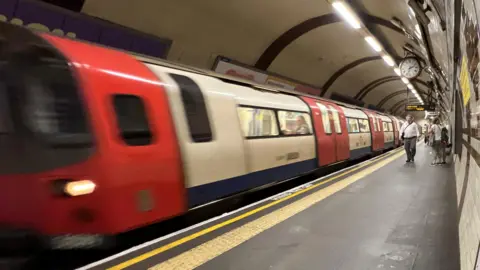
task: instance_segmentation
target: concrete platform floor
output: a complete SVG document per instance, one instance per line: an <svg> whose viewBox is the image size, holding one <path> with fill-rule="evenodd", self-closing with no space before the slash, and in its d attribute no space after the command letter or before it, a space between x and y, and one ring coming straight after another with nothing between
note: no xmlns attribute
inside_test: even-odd
<svg viewBox="0 0 480 270"><path fill-rule="evenodd" d="M459 255L456 211L456 197L453 170L448 165L441 167L431 167L430 149L422 144L417 149L417 156L414 164L406 164L404 155L344 189L286 220L198 267L197 269L273 269L277 270L292 269L360 270L365 269L443 269L454 270L459 269Z"/></svg>

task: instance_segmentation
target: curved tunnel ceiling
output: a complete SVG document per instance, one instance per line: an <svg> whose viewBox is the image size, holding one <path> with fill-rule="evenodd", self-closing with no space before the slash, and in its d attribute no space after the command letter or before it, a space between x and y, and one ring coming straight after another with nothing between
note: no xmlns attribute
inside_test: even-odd
<svg viewBox="0 0 480 270"><path fill-rule="evenodd" d="M329 2L325 0L303 0L299 2L287 0L269 1L246 0L239 2L219 0L205 0L200 2L157 0L146 0L139 2L132 9L130 0L85 0L83 13L111 21L151 34L172 39L173 43L168 56L168 60L207 69L211 69L218 55L224 56L249 66L314 86L320 89L320 95L327 96L334 92L353 97L357 96L371 104L375 104L402 87L402 83L395 83L393 70L385 64L379 55L368 46L361 36L340 18L333 10ZM408 43L415 47L415 42L405 37L402 30L390 22L391 17L400 18L408 30L414 29L414 23L409 16L407 6L404 1L364 0L349 0L359 16L371 32L380 36L379 40L391 44L392 56L403 56L403 46ZM419 78L418 85L430 79L424 72ZM426 92L417 88L423 97ZM162 10L162 16L158 16L158 10Z"/></svg>
<svg viewBox="0 0 480 270"><path fill-rule="evenodd" d="M284 33L279 37L262 53L255 65L257 69L267 70L268 68L279 54L296 39L316 28L322 27L332 23L343 22L343 21L336 13L330 13L309 19L293 27ZM403 32L397 27L387 20L368 14L363 13L359 15L374 24L380 24L386 27L388 27L398 32L403 36Z"/></svg>

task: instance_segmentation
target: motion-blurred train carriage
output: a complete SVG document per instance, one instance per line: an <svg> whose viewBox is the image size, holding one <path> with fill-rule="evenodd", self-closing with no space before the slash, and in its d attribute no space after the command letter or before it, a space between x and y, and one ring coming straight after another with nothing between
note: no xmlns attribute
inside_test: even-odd
<svg viewBox="0 0 480 270"><path fill-rule="evenodd" d="M43 33L39 34L15 26L0 24L1 43L0 126L0 183L0 228L2 237L14 231L42 237L49 248L77 248L100 244L104 238L183 214L191 208L271 183L291 179L331 165L372 155L394 147L398 132L397 120L391 116L329 100L259 85L206 71L194 69Z"/></svg>

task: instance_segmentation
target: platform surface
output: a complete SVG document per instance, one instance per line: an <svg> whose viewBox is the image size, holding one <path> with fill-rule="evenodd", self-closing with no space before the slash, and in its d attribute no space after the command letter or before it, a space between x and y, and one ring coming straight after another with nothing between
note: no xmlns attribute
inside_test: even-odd
<svg viewBox="0 0 480 270"><path fill-rule="evenodd" d="M415 164L407 164L403 156L330 197L203 265L199 269L362 269L459 269L455 189L453 171L449 166L437 167L431 166L430 148L419 145Z"/></svg>
<svg viewBox="0 0 480 270"><path fill-rule="evenodd" d="M125 254L91 268L98 269L232 269L273 269L277 270L290 269L360 270L367 269L443 269L454 270L459 269L459 254L456 211L456 197L453 170L448 165L440 167L430 165L431 160L430 149L421 143L418 147L415 164L405 163L404 151L395 151L370 163L332 177L306 189L311 189L297 196L289 194L260 204L254 209L247 209L235 215L222 218L212 224L205 224L197 228Z"/></svg>

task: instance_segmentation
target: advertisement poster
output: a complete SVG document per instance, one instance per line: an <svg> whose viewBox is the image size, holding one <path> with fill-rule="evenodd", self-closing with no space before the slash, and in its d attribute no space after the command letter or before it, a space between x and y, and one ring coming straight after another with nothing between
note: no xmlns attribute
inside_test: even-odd
<svg viewBox="0 0 480 270"><path fill-rule="evenodd" d="M479 30L473 2L472 0L466 0L462 2L460 29L461 33L460 38L460 44L463 55L460 71L460 81L465 106L472 98L474 102L479 100L479 84L480 80L479 67L480 58L479 57Z"/></svg>
<svg viewBox="0 0 480 270"><path fill-rule="evenodd" d="M467 65L467 60L465 56L462 59L461 69L460 74L460 86L463 98L464 107L465 106L466 106L470 100L471 95L470 82L470 78Z"/></svg>
<svg viewBox="0 0 480 270"><path fill-rule="evenodd" d="M266 84L285 89L291 90L295 90L297 84L295 84L286 80L277 77L271 76L270 75L267 79Z"/></svg>
<svg viewBox="0 0 480 270"><path fill-rule="evenodd" d="M262 84L269 85L284 89L291 90L313 95L320 95L322 89L313 87L303 84L299 83L277 76L268 74L265 72L258 71L253 68L236 62L232 60L225 57L219 56L216 61L212 69L215 72L232 76L253 81L257 83Z"/></svg>
<svg viewBox="0 0 480 270"><path fill-rule="evenodd" d="M214 70L216 72L236 77L253 81L260 84L265 84L265 83L267 79L268 75L248 69L238 65L236 65L227 61L219 60Z"/></svg>

